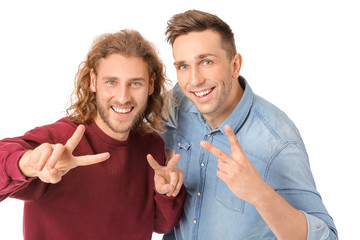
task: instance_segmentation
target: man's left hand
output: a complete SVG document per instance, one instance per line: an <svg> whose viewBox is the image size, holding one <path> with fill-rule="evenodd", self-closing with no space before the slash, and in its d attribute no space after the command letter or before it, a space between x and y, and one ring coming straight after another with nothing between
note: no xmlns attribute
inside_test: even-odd
<svg viewBox="0 0 360 240"><path fill-rule="evenodd" d="M153 158L151 154L148 154L147 157L149 164L153 169L155 173L154 177L155 187L156 191L161 194L166 194L167 196L171 196L176 197L179 192L183 183L184 175L183 171L175 166L180 158L179 154L174 155L172 159L168 162L166 166L162 166Z"/></svg>

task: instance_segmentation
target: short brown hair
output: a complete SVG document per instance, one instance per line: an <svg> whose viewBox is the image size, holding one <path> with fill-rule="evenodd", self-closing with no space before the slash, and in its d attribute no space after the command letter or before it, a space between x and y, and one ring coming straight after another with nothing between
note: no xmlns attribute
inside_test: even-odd
<svg viewBox="0 0 360 240"><path fill-rule="evenodd" d="M75 77L75 88L72 94L70 106L66 111L69 119L74 122L78 122L87 123L92 121L96 115L97 111L96 102L96 94L90 90L90 73L92 68L96 75L99 66L100 60L113 53L134 57L140 57L148 64L149 78L155 74L154 91L148 98L148 103L142 118L138 127L149 130L149 125L153 128L160 131L164 130L161 122L166 120L168 112L168 106L169 94L165 87L170 83L165 74L165 68L162 62L158 56L154 46L142 37L139 32L132 30L123 30L116 33L103 34L95 40L89 52L85 61L80 64L78 71Z"/></svg>
<svg viewBox="0 0 360 240"><path fill-rule="evenodd" d="M231 29L228 24L223 21L215 15L197 10L188 10L186 12L174 15L168 22L168 25L165 33L167 41L172 45L177 37L195 31L199 32L207 30L212 30L219 33L223 42L223 47L226 52L229 59L235 56L237 52L235 44L234 35Z"/></svg>

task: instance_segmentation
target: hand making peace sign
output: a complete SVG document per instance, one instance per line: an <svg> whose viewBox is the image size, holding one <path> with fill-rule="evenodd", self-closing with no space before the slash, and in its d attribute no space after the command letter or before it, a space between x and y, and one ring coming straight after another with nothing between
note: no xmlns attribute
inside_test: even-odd
<svg viewBox="0 0 360 240"><path fill-rule="evenodd" d="M85 131L85 126L79 125L72 136L68 140L65 145L61 144L54 144L44 143L35 148L24 153L19 162L19 167L23 174L28 177L39 177L43 182L50 183L56 183L60 181L63 175L64 175L70 170L76 167L94 164L104 161L110 157L110 153L104 153L92 155L78 156L74 156L73 152L79 143Z"/></svg>
<svg viewBox="0 0 360 240"><path fill-rule="evenodd" d="M166 194L167 196L171 196L176 197L179 192L183 183L184 175L183 171L179 169L175 166L180 158L179 154L174 155L172 159L168 162L166 166L162 166L153 158L151 154L148 154L147 157L149 164L155 172L154 180L155 184L156 191L161 194Z"/></svg>
<svg viewBox="0 0 360 240"><path fill-rule="evenodd" d="M231 148L231 155L227 154L223 151L210 143L205 141L201 141L200 145L207 150L214 154L218 159L218 169L217 176L226 183L230 190L239 198L253 204L265 193L265 189L269 187L261 177L258 171L255 167L245 155L236 136L230 126L226 125L224 129L229 140Z"/></svg>

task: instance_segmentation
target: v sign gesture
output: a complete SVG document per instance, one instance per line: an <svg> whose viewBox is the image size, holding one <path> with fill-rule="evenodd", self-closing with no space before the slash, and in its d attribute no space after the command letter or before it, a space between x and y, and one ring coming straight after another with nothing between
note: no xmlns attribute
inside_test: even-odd
<svg viewBox="0 0 360 240"><path fill-rule="evenodd" d="M267 223L278 239L305 239L307 234L306 223L305 217L302 213L291 206L264 181L255 167L245 155L236 136L230 126L226 125L224 128L230 143L232 155L227 154L220 149L205 141L200 142L201 146L215 155L218 159L218 169L217 176L226 183L230 190L238 197L254 205L265 221Z"/></svg>
<svg viewBox="0 0 360 240"><path fill-rule="evenodd" d="M156 191L161 194L166 194L167 196L171 196L176 197L179 192L183 183L184 175L183 171L179 169L175 166L180 158L180 154L176 154L169 162L168 160L167 166L162 166L153 158L151 154L148 154L147 157L149 164L155 172L154 178Z"/></svg>
<svg viewBox="0 0 360 240"><path fill-rule="evenodd" d="M265 193L265 189L269 187L263 180L255 167L246 156L243 151L237 138L230 126L226 125L224 128L230 143L232 153L229 155L224 152L220 149L205 141L200 142L201 146L215 155L218 159L218 165L219 171L217 172L217 176L226 183L229 188L237 197L242 199L248 202L253 204L261 195Z"/></svg>
<svg viewBox="0 0 360 240"><path fill-rule="evenodd" d="M79 125L72 136L68 140L65 145L44 143L32 150L27 151L21 158L19 162L19 167L23 174L28 177L39 177L43 182L50 183L56 183L60 181L63 175L64 175L70 170L76 167L90 165L104 161L110 157L109 153L103 153L94 155L78 156L73 156L73 152L79 143L85 131L85 127L83 125Z"/></svg>

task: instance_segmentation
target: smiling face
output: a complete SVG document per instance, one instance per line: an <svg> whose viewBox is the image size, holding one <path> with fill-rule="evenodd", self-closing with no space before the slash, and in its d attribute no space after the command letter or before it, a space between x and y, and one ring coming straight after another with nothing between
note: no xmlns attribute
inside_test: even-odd
<svg viewBox="0 0 360 240"><path fill-rule="evenodd" d="M241 57L238 53L230 60L227 56L226 52L222 46L222 42L219 33L210 30L199 32L191 32L185 35L182 35L176 38L173 45L173 54L175 61L174 65L176 67L178 82L184 94L192 101L208 122L211 128L216 128L230 115L240 100L243 92L237 80L241 65Z"/></svg>
<svg viewBox="0 0 360 240"><path fill-rule="evenodd" d="M114 138L120 140L126 140L131 129L133 129L141 119L147 105L148 96L152 94L154 89L154 79L149 77L148 67L147 63L140 57L126 57L120 54L111 54L101 60L96 74L91 70L91 83L90 87L92 91L96 93L97 114L95 118L96 123L105 133Z"/></svg>

